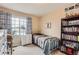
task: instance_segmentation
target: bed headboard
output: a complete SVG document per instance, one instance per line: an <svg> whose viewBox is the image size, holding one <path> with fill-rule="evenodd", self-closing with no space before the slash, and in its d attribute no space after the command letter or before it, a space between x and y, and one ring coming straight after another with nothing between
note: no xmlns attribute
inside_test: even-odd
<svg viewBox="0 0 79 59"><path fill-rule="evenodd" d="M41 33L40 33L33 33L33 35L40 35L49 36Z"/></svg>

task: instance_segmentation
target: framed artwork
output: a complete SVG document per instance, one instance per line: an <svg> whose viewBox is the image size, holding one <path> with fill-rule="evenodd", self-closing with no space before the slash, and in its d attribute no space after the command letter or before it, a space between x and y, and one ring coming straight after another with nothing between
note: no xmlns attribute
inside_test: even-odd
<svg viewBox="0 0 79 59"><path fill-rule="evenodd" d="M51 23L47 23L47 28L51 28Z"/></svg>

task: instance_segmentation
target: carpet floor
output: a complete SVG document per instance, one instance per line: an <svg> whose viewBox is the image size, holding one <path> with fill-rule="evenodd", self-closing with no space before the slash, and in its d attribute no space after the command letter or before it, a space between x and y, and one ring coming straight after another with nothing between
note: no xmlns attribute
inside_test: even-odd
<svg viewBox="0 0 79 59"><path fill-rule="evenodd" d="M43 50L37 46L32 44L31 45L23 46L14 47L13 50L14 50L12 54L15 55L44 55ZM50 54L53 55L66 55L62 53L61 52L57 50L55 51L54 51Z"/></svg>
<svg viewBox="0 0 79 59"><path fill-rule="evenodd" d="M12 54L15 55L44 55L43 50L40 48L32 44L31 45L23 46L14 47L13 50L14 50Z"/></svg>

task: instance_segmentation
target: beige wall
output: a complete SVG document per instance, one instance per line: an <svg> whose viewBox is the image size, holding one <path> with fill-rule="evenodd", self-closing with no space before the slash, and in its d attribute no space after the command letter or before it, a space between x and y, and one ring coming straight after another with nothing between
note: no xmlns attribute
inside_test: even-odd
<svg viewBox="0 0 79 59"><path fill-rule="evenodd" d="M40 18L36 17L32 17L32 33L39 33L40 29L40 24L39 26L40 22Z"/></svg>
<svg viewBox="0 0 79 59"><path fill-rule="evenodd" d="M53 11L52 11L46 15L45 14L42 18L41 16L41 20L40 25L41 25L40 30L42 34L48 35L53 37L57 37L60 38L61 36L61 18L65 17L64 7L65 9L65 7L69 7L75 4L72 4L74 3L70 4L67 4L67 6L62 6ZM68 12L69 14L73 13L71 14L78 13L79 13L79 9L75 9L73 10ZM51 22L51 28L47 28L46 25L48 23Z"/></svg>
<svg viewBox="0 0 79 59"><path fill-rule="evenodd" d="M61 32L61 18L65 17L64 16L64 8L62 7L63 8L59 8L54 11L49 13L41 18L41 30L40 28L41 33L52 36L52 37L56 37L60 38ZM51 28L47 28L46 25L48 22L51 22Z"/></svg>

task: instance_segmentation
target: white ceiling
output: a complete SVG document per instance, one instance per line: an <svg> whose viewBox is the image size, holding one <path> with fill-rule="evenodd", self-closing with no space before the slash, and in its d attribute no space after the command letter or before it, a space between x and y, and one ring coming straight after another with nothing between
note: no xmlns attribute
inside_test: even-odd
<svg viewBox="0 0 79 59"><path fill-rule="evenodd" d="M56 8L61 7L65 5L66 5L68 4L56 3L0 3L0 6L2 6L15 10L26 13L32 14L37 16L41 16L46 14L51 11L55 10Z"/></svg>

